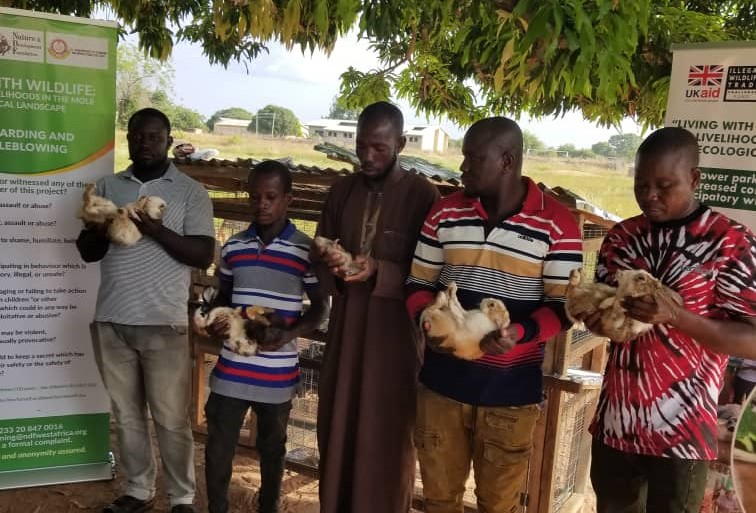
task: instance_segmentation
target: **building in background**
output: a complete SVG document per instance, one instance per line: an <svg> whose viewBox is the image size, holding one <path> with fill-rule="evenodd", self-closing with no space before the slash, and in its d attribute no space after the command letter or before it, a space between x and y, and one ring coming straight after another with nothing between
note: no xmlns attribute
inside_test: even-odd
<svg viewBox="0 0 756 513"><path fill-rule="evenodd" d="M340 146L353 147L357 126L357 120L342 120L325 118L310 122L306 126L310 138L315 139L319 142L326 142ZM407 138L407 149L431 152L443 152L448 148L449 140L448 134L439 125L413 125L404 134Z"/></svg>
<svg viewBox="0 0 756 513"><path fill-rule="evenodd" d="M244 135L248 133L248 127L251 121L247 120L232 118L227 118L221 117L215 123L213 127L213 133L220 135Z"/></svg>
<svg viewBox="0 0 756 513"><path fill-rule="evenodd" d="M423 151L440 153L445 152L448 147L449 141L449 136L444 129L437 125L415 125L404 132L407 139L407 143L406 148L411 149L417 149Z"/></svg>

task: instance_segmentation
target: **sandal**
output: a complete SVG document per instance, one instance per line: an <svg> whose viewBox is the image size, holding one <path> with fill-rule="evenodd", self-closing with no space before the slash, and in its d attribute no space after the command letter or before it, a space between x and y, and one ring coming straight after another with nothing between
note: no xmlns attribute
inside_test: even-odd
<svg viewBox="0 0 756 513"><path fill-rule="evenodd" d="M141 500L129 495L123 495L114 500L114 501L103 509L103 513L142 513L152 508L154 499L146 500Z"/></svg>

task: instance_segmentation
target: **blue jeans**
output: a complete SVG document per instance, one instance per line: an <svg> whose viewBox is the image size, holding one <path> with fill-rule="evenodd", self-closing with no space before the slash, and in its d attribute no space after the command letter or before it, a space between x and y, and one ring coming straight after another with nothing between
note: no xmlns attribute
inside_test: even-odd
<svg viewBox="0 0 756 513"><path fill-rule="evenodd" d="M211 392L205 407L208 435L205 453L206 463L205 467L209 513L228 513L228 492L232 471L232 464L241 429L247 410L251 407L257 418L257 431L256 448L260 457L261 486L259 493L259 513L277 513L284 468L289 414L292 406L291 401L280 404L269 404L238 399L221 395Z"/></svg>
<svg viewBox="0 0 756 513"><path fill-rule="evenodd" d="M120 447L120 465L127 478L126 494L145 501L155 495L156 469L149 430L147 411L148 406L154 424L166 481L166 489L172 506L193 503L195 487L193 440L188 414L191 398L191 353L186 327L166 326L137 326L95 321L90 325L95 356L102 379L109 395Z"/></svg>

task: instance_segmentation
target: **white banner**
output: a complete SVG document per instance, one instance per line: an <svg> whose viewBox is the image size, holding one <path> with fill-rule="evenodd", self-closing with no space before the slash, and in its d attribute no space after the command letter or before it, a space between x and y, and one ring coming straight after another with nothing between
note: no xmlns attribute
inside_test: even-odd
<svg viewBox="0 0 756 513"><path fill-rule="evenodd" d="M700 145L702 180L697 193L700 200L756 231L756 43L736 43L732 44L699 44L673 47L674 55L665 125L686 128L697 136Z"/></svg>

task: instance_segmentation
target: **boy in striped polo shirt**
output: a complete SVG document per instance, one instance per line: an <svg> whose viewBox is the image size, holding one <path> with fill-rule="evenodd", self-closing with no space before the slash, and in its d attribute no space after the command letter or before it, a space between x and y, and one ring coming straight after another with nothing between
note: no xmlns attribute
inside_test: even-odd
<svg viewBox="0 0 756 513"><path fill-rule="evenodd" d="M228 490L232 469L232 462L241 427L248 408L252 408L257 418L257 448L260 455L261 485L259 496L259 512L272 513L277 511L284 465L287 424L293 396L299 380L299 370L296 338L317 329L325 310L325 299L312 272L308 254L312 241L307 235L299 231L286 216L292 197L292 177L287 167L276 161L263 161L251 171L248 182L250 204L254 221L248 229L231 237L222 248L220 270L220 286L218 305L271 307L287 327L281 329L269 328L264 341L258 345L258 354L246 357L233 352L224 345L210 379L211 393L205 407L208 432L206 451L206 475L209 513L224 513L228 511ZM227 324L218 321L209 330L218 340L227 338ZM306 291L311 306L303 314L303 295Z"/></svg>
<svg viewBox="0 0 756 513"><path fill-rule="evenodd" d="M426 513L456 513L460 511L471 459L475 470L476 493L480 510L501 513L516 510L526 480L533 433L542 400L542 367L544 342L569 326L563 309L569 272L582 264L582 243L579 229L570 212L521 174L523 142L520 128L511 119L496 117L478 121L467 131L463 143L462 181L466 189L438 201L431 210L421 232L408 282L407 306L414 319L451 280L458 284L458 298L465 309L477 308L483 298L492 297L504 302L511 314L512 324L488 335L479 344L486 354L474 362L434 351L434 341L429 339L420 378L415 438L423 482Z"/></svg>

